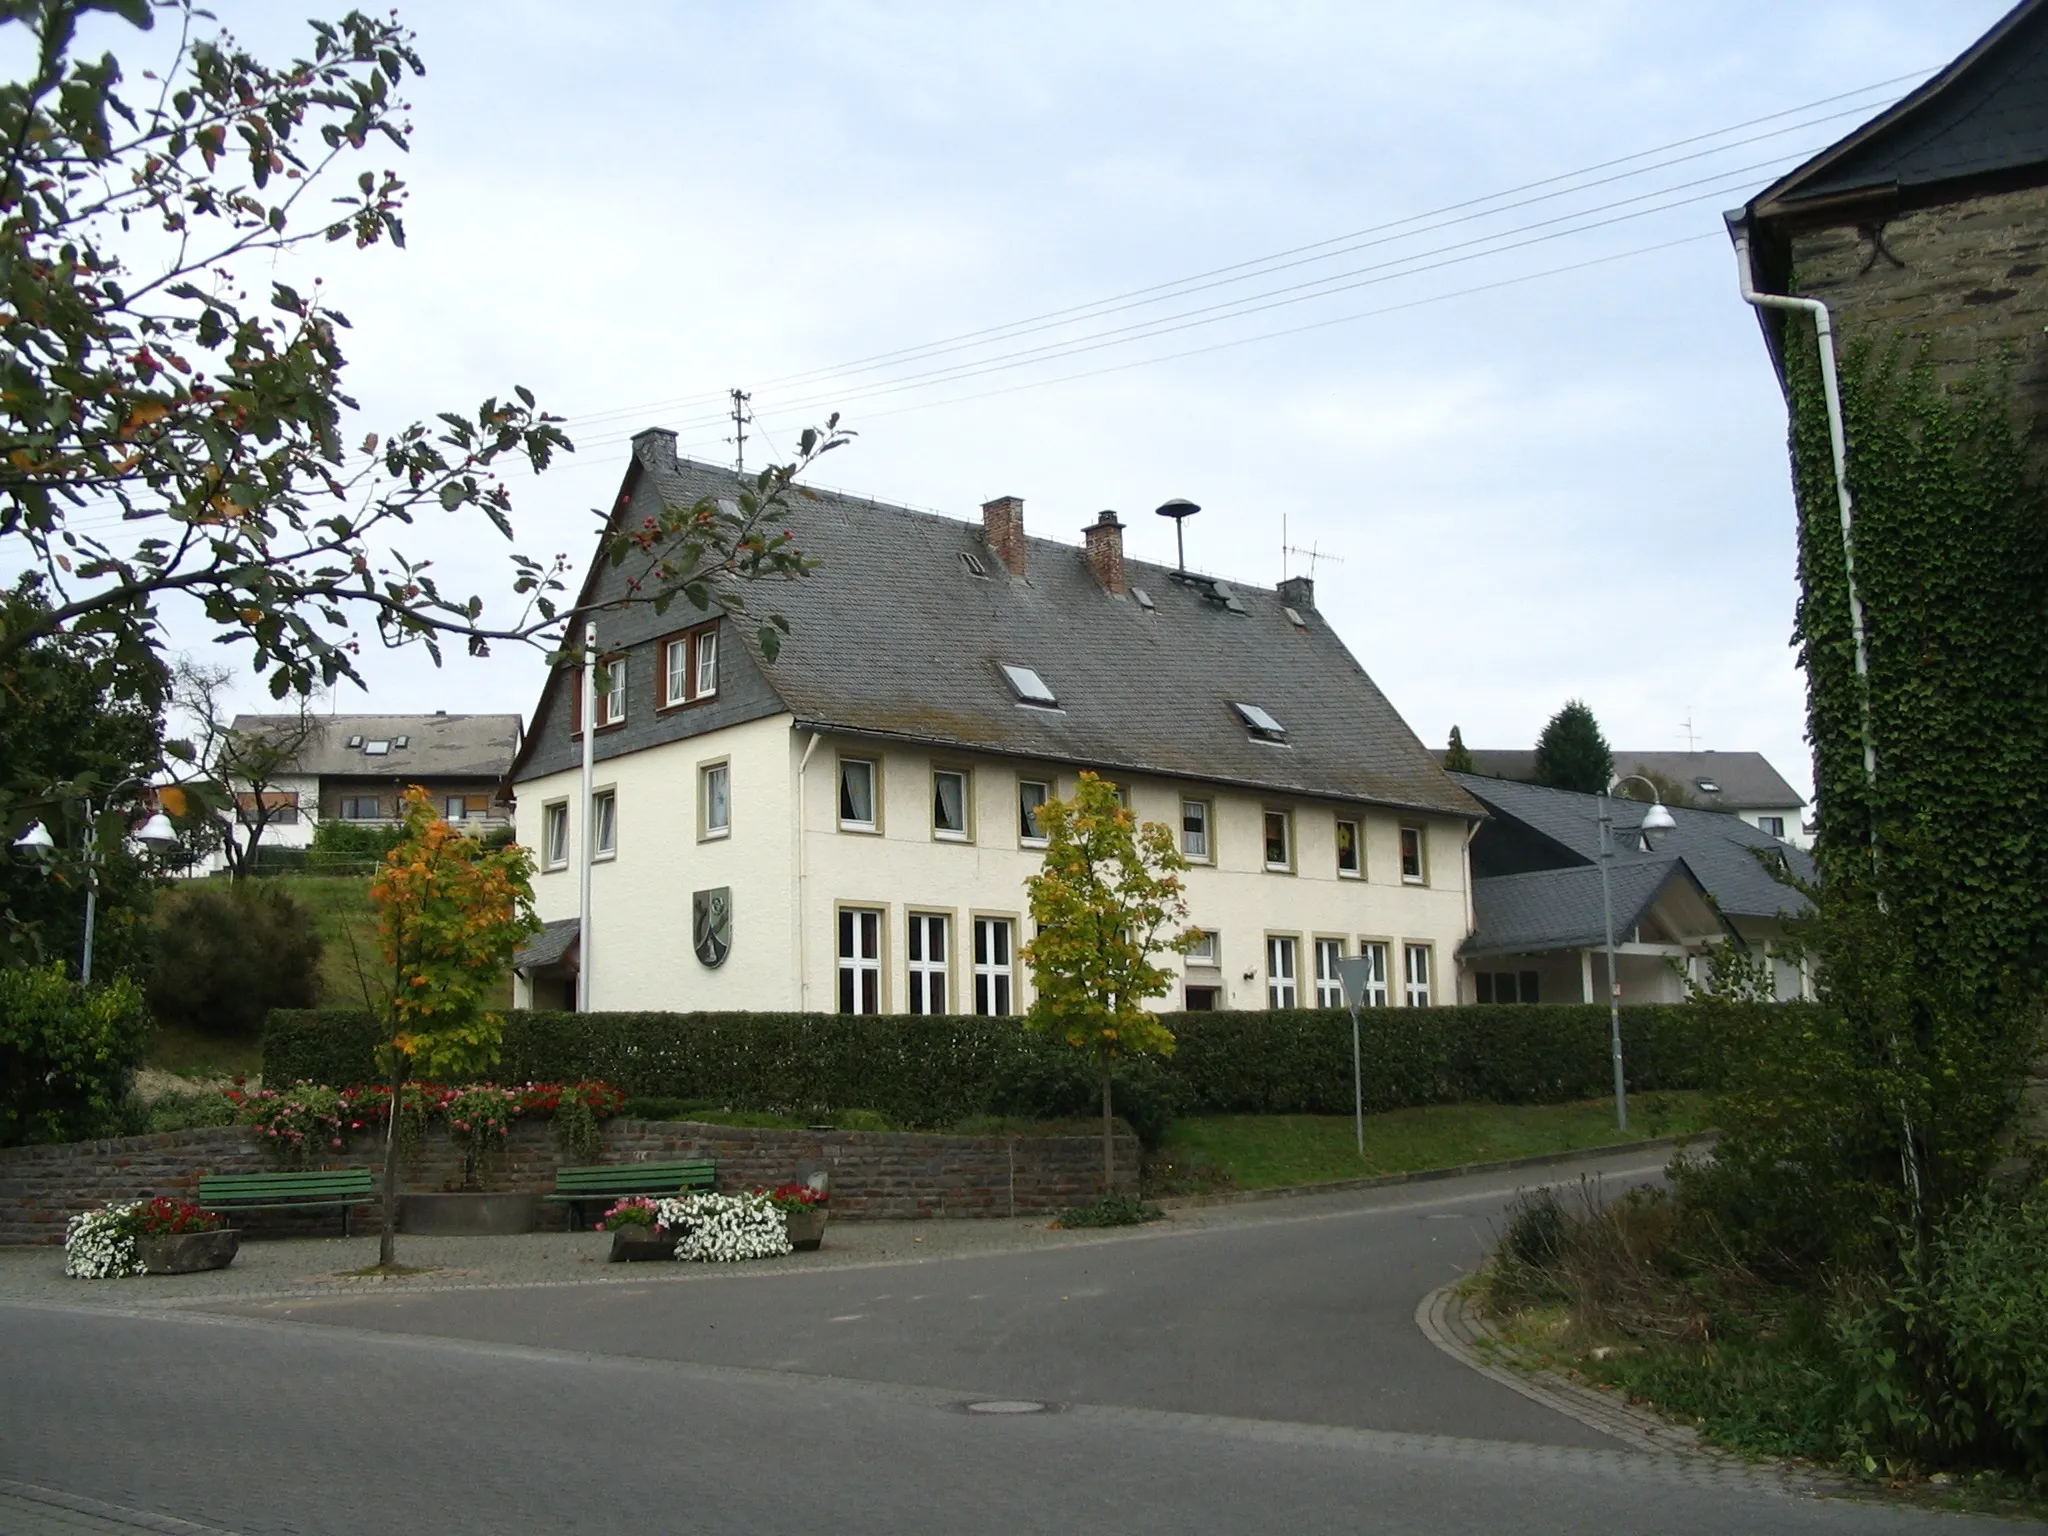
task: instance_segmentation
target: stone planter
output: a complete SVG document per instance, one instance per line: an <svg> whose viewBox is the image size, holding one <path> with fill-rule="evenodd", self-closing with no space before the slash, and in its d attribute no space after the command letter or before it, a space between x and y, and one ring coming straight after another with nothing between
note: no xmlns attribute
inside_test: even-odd
<svg viewBox="0 0 2048 1536"><path fill-rule="evenodd" d="M613 1239L609 1260L614 1263L665 1260L673 1260L680 1233L658 1232L652 1227L635 1225L616 1229L611 1234Z"/></svg>
<svg viewBox="0 0 2048 1536"><path fill-rule="evenodd" d="M135 1241L137 1255L146 1273L153 1275L183 1274L224 1268L231 1263L238 1249L239 1232L231 1227L218 1230L138 1237Z"/></svg>
<svg viewBox="0 0 2048 1536"><path fill-rule="evenodd" d="M399 1231L410 1235L475 1236L524 1234L537 1230L539 1196L530 1192L452 1192L403 1194L399 1201Z"/></svg>
<svg viewBox="0 0 2048 1536"><path fill-rule="evenodd" d="M787 1233L793 1248L798 1251L814 1251L820 1248L827 1215L824 1208L815 1206L803 1211L785 1211Z"/></svg>

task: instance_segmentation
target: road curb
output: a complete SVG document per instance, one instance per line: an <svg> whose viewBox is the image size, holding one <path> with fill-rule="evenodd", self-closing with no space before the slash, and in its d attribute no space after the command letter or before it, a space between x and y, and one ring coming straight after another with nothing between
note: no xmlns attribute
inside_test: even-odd
<svg viewBox="0 0 2048 1536"><path fill-rule="evenodd" d="M1706 1444L1693 1427L1680 1425L1628 1402L1617 1392L1601 1390L1570 1379L1500 1336L1480 1309L1467 1301L1461 1280L1432 1291L1418 1303L1414 1322L1429 1341L1465 1366L1528 1399L1598 1431L1639 1454L1696 1469L1708 1469L1716 1477L1799 1497L1870 1498L1870 1491L1836 1473L1795 1463L1751 1460Z"/></svg>
<svg viewBox="0 0 2048 1536"><path fill-rule="evenodd" d="M1197 1195L1162 1197L1149 1202L1164 1210L1188 1209L1376 1189L1490 1173L1542 1167L1712 1142L1712 1135L1665 1137L1514 1158L1342 1180Z"/></svg>

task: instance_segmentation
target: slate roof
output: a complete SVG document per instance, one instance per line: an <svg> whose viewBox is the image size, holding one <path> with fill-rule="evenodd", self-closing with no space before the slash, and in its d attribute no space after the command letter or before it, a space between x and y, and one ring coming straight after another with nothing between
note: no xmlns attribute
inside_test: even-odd
<svg viewBox="0 0 2048 1536"><path fill-rule="evenodd" d="M295 765L295 772L323 776L450 778L503 778L521 744L520 715L350 715L321 716ZM271 715L239 715L230 727L238 733L253 733L297 718ZM346 744L355 734L372 741L408 737L408 745L374 757Z"/></svg>
<svg viewBox="0 0 2048 1536"><path fill-rule="evenodd" d="M1460 950L1466 956L1602 946L1606 932L1600 872L1596 865L1490 878L1474 881L1475 929ZM1640 923L1673 880L1704 889L1683 858L1674 853L1618 860L1611 873L1614 928L1618 940Z"/></svg>
<svg viewBox="0 0 2048 1536"><path fill-rule="evenodd" d="M524 970L545 968L559 963L576 943L580 930L580 919L571 917L548 922L543 929L515 952L512 963L514 968Z"/></svg>
<svg viewBox="0 0 2048 1536"><path fill-rule="evenodd" d="M1127 559L1126 577L1154 606L1104 591L1077 545L1028 537L1026 578L1014 578L983 540L979 523L822 491L815 500L798 498L787 526L821 567L809 578L744 590L750 611L781 613L792 627L774 664L761 657L750 620L730 626L799 727L1424 810L1478 818L1482 811L1443 771L1320 615L1300 606L1297 628L1273 591L1231 583L1245 612L1232 612L1162 566ZM620 516L640 473L673 505L733 494L733 471L672 457L672 435L647 433L638 438ZM644 606L605 617L606 648L650 641L691 621ZM514 771L522 779L550 770L567 716L543 698L531 758ZM1057 710L1021 707L999 668L1003 663L1034 669L1058 696ZM1232 702L1258 704L1286 727L1286 745L1254 741ZM596 576L598 594L617 596L619 572ZM1068 512L1056 520L1079 530L1084 517ZM972 575L963 556L977 559L987 576ZM677 739L697 727L677 719Z"/></svg>
<svg viewBox="0 0 2048 1536"><path fill-rule="evenodd" d="M1646 768L1685 787L1699 808L1718 811L1779 810L1801 807L1806 802L1759 752L1640 752L1615 749L1612 754L1615 772L1625 774ZM1471 749L1476 772L1487 777L1529 781L1534 778L1534 750ZM1720 786L1717 794L1698 788L1701 778Z"/></svg>
<svg viewBox="0 0 2048 1536"><path fill-rule="evenodd" d="M1741 917L1772 918L1803 915L1811 905L1801 893L1775 878L1766 859L1781 862L1790 873L1810 882L1816 873L1810 856L1725 813L1673 807L1674 829L1653 835L1651 854L1621 846L1616 856L1616 869L1663 857L1680 856L1724 914ZM1593 864L1599 853L1597 797L1506 780L1460 774L1452 776L1498 818L1513 819L1537 833L1556 848L1560 868ZM1632 801L1615 801L1616 839L1639 822L1643 807ZM1525 878L1510 875L1474 880L1475 892L1495 879Z"/></svg>
<svg viewBox="0 0 2048 1536"><path fill-rule="evenodd" d="M1748 206L1751 217L1770 219L1797 215L1802 206L1866 192L1894 192L1911 199L1943 184L1983 177L2048 174L2048 0L2024 0L1951 64L1913 92L1766 189Z"/></svg>

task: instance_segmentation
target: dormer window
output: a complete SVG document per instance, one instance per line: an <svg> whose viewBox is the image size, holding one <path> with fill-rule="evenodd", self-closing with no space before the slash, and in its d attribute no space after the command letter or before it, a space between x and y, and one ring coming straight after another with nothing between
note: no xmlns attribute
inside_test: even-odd
<svg viewBox="0 0 2048 1536"><path fill-rule="evenodd" d="M1248 729L1253 739L1279 744L1286 744L1286 728L1272 715L1261 706L1251 703L1234 701L1232 706Z"/></svg>
<svg viewBox="0 0 2048 1536"><path fill-rule="evenodd" d="M1016 697L1020 703L1037 707L1058 708L1057 696L1035 670L1020 665L1000 664L1000 669Z"/></svg>

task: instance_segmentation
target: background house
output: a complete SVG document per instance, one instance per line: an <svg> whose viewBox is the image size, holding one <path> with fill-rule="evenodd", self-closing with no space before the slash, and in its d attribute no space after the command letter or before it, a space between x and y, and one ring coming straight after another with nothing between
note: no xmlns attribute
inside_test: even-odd
<svg viewBox="0 0 2048 1536"><path fill-rule="evenodd" d="M1137 817L1170 825L1188 857L1191 918L1208 936L1160 1007L1334 1006L1338 955L1375 956L1385 1003L1435 1003L1455 992L1455 955L1470 929L1465 850L1480 807L1443 772L1317 612L1307 579L1270 592L1125 559L1114 513L1091 521L1082 547L1026 535L1020 499L993 499L977 524L825 492L796 500L787 525L820 566L809 578L747 591L750 607L786 616L792 630L771 664L746 625L676 606L663 617L644 605L604 614L599 637L609 684L596 718L595 830L586 847L580 810L578 674L551 677L514 773L520 839L542 853L536 906L549 928L519 959L523 1002L558 1003L587 966L597 1007L1016 1013L1029 1006L1025 878L1043 865L1034 807L1093 770L1117 783ZM675 459L673 433L641 433L616 505L625 520L734 490L732 471ZM627 573L601 562L584 601L620 598ZM577 929L579 871L592 862L592 932Z"/></svg>
<svg viewBox="0 0 2048 1536"><path fill-rule="evenodd" d="M429 788L442 815L481 833L510 825L511 810L504 782L522 738L522 722L518 715L462 715L437 712L430 715L335 715L318 717L288 768L258 790L246 782L230 784L245 800L261 792L271 811L261 839L265 847L304 848L311 843L315 824L322 819L386 824L399 816L398 796L415 783ZM274 729L297 729L296 716L240 715L229 730L250 738Z"/></svg>
<svg viewBox="0 0 2048 1536"><path fill-rule="evenodd" d="M1639 834L1643 804L1613 800L1616 851L1611 872L1619 976L1627 1001L1682 1001L1686 988L1672 961L1694 972L1711 944L1733 940L1769 957L1776 995L1782 999L1811 995L1809 968L1788 940L1787 923L1807 914L1811 903L1782 877L1812 879L1811 857L1727 813L1676 808L1671 831ZM1465 1001L1594 1001L1606 997L1605 930L1599 875L1598 797L1509 780L1462 774L1452 776L1490 812L1472 843L1475 930L1464 948ZM1513 976L1514 995L1503 996L1502 976ZM1536 996L1524 996L1532 977Z"/></svg>
<svg viewBox="0 0 2048 1536"><path fill-rule="evenodd" d="M1616 775L1641 774L1682 791L1686 799L1680 802L1704 810L1725 812L1802 850L1812 847L1812 836L1804 822L1805 801L1759 752L1720 752L1632 751L1617 749L1611 754ZM1535 782L1534 750L1471 749L1475 772L1486 777Z"/></svg>

